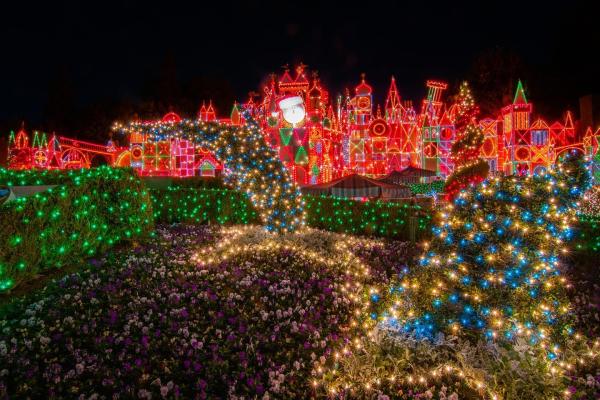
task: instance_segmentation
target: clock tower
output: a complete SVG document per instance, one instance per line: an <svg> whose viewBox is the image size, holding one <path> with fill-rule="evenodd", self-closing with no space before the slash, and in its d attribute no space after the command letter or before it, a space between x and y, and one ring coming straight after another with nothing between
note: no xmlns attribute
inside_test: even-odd
<svg viewBox="0 0 600 400"><path fill-rule="evenodd" d="M372 88L365 82L365 74L361 74L361 83L355 89L355 96L348 102L348 106L349 148L349 166L351 171L363 175L367 174L367 148L366 143L369 137L369 127L372 117Z"/></svg>

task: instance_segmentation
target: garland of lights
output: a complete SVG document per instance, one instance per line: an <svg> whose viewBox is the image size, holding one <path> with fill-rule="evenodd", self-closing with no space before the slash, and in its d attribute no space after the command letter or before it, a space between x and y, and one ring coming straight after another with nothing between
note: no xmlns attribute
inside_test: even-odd
<svg viewBox="0 0 600 400"><path fill-rule="evenodd" d="M261 220L268 231L280 233L293 231L305 225L305 217L303 209L303 202L299 189L294 183L275 150L268 146L256 122L245 111L244 118L247 124L237 127L216 122L207 122L199 120L166 121L152 122L132 122L125 126L116 124L115 129L127 134L138 133L145 135L150 142L176 138L192 141L196 146L208 149L226 165L225 176L225 183L246 194L260 214Z"/></svg>
<svg viewBox="0 0 600 400"><path fill-rule="evenodd" d="M580 158L571 154L563 163L541 175L523 178L514 176L490 179L479 186L463 192L441 213L439 224L433 228L434 237L420 260L421 267L402 278L386 293L371 293L372 317L386 328L411 333L423 337L433 337L437 332L481 334L490 339L525 337L532 344L540 344L552 359L558 356L562 339L573 334L570 324L569 305L564 289L566 281L559 272L559 254L567 251L563 244L574 236L574 231L569 225L576 221L574 210L580 197L589 187L589 174Z"/></svg>

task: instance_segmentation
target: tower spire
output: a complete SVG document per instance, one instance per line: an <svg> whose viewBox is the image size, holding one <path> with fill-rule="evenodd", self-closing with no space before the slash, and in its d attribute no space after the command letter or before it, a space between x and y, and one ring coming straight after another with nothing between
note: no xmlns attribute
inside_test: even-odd
<svg viewBox="0 0 600 400"><path fill-rule="evenodd" d="M513 104L528 104L525 94L521 80L519 79L517 84L517 88L515 94L514 101L513 99Z"/></svg>

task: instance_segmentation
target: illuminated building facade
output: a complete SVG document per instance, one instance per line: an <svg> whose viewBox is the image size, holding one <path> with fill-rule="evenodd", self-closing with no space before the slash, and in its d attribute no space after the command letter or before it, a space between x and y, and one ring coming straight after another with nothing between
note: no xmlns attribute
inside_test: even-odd
<svg viewBox="0 0 600 400"><path fill-rule="evenodd" d="M412 166L432 171L442 178L448 176L454 168L450 150L457 136L454 124L456 106L444 102L444 94L448 87L444 82L426 81L427 93L417 113L408 100L403 102L393 76L382 108L374 104L374 93L364 74L353 91L333 99L316 74L307 75L306 65L299 65L292 74L287 67L279 77L272 75L256 102L253 95L245 104L234 104L229 119L219 118L211 102L202 104L196 119L208 122L217 120L224 124L243 125L242 110L248 111L261 127L266 141L273 148L299 185L317 184L355 173L375 178ZM129 133L127 147L116 147L111 143L102 145L42 134L35 132L32 139L22 129L9 137L9 167L16 169L45 168L84 168L92 166L99 159L111 165L132 167L142 176L216 176L222 172L223 166L210 152L186 140L167 137L150 140L137 132ZM497 117L486 117L478 121L485 137L480 156L488 162L492 173L515 174L533 174L548 168L561 154L570 149L579 149L591 160L594 173L600 177L599 131L586 130L582 141L578 141L573 116L568 112L563 122L549 123L542 119L533 119L533 105L527 99L523 85L519 80L512 103L502 108ZM170 112L160 120L147 123L166 124L182 121L177 114Z"/></svg>

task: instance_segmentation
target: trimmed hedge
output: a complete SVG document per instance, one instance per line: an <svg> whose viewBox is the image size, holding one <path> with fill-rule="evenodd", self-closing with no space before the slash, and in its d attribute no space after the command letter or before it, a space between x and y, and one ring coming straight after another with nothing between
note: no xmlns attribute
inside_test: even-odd
<svg viewBox="0 0 600 400"><path fill-rule="evenodd" d="M445 181L439 180L440 181L435 181L428 183L409 183L408 185L410 189L412 194L421 194L428 195L432 193L442 193L445 185Z"/></svg>
<svg viewBox="0 0 600 400"><path fill-rule="evenodd" d="M121 240L130 239L148 234L153 228L152 208L148 192L132 170L102 167L94 169L71 171L0 171L0 183L12 185L41 184L47 185L58 184L55 188L5 204L0 207L0 292L8 290L46 270L62 267L67 264L79 262L84 258L103 252Z"/></svg>
<svg viewBox="0 0 600 400"><path fill-rule="evenodd" d="M579 222L577 227L579 234L577 241L577 249L592 252L600 252L600 217L584 215L579 216Z"/></svg>
<svg viewBox="0 0 600 400"><path fill-rule="evenodd" d="M324 196L304 196L307 215L307 222L309 226L335 232L363 235L387 237L403 240L418 240L428 236L430 232L431 217L418 205L401 204L392 202L374 201L361 202L349 199ZM414 224L414 237L411 237L411 224ZM412 223L410 217L414 217Z"/></svg>
<svg viewBox="0 0 600 400"><path fill-rule="evenodd" d="M198 189L175 187L171 187L167 189L150 189L154 213L154 218L157 223L206 223L231 224L242 224L259 223L258 215L245 195L236 191L221 189Z"/></svg>
<svg viewBox="0 0 600 400"><path fill-rule="evenodd" d="M336 232L397 238L403 240L410 240L409 216L415 215L415 239L423 238L430 233L430 217L423 212L421 207L389 202L373 201L363 202L339 198L304 195L304 199L308 226ZM152 199L155 219L156 223L176 223L180 222L197 223L242 224L259 223L258 215L245 195L231 190L203 189L194 189L173 187L166 190L150 189Z"/></svg>

